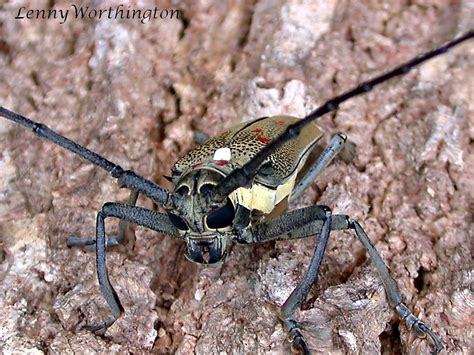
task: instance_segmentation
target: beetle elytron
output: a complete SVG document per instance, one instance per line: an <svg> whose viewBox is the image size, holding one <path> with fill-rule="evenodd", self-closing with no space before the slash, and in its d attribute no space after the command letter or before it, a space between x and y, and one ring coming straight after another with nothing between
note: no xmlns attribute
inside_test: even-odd
<svg viewBox="0 0 474 355"><path fill-rule="evenodd" d="M463 36L437 49L414 59L343 94L332 99L302 119L286 116L263 117L237 126L209 140L180 159L173 167L171 180L175 191L170 192L132 171L126 170L93 152L60 135L43 125L0 106L0 115L33 130L35 134L67 149L109 172L124 187L132 190L128 203L106 203L97 214L96 239L67 238L67 245L72 246L95 247L97 272L102 293L112 312L112 316L100 323L89 326L92 331L104 331L118 318L123 310L118 297L108 279L106 267L106 247L126 242L125 232L127 223L132 223L184 240L186 244L185 257L194 262L212 265L221 264L226 254L226 244L230 241L252 244L273 240L285 240L319 236L312 259L304 277L283 305L281 317L289 336L293 349L304 354L310 354L294 312L303 301L316 280L328 239L331 231L352 229L365 247L383 282L389 301L403 320L420 335L429 335L434 344L434 353L438 353L444 346L430 328L412 314L402 301L400 293L385 264L358 222L345 215L333 215L327 206L312 206L283 214L290 199L300 195L329 163L345 147L346 137L338 133L297 184L296 179L310 152L323 134L312 121L323 115L336 109L342 102L368 91L379 84L407 72L419 64L442 53L464 41L474 38L474 30ZM121 219L121 234L105 238L104 220L110 217ZM166 214L135 206L139 193L148 197L166 210Z"/></svg>

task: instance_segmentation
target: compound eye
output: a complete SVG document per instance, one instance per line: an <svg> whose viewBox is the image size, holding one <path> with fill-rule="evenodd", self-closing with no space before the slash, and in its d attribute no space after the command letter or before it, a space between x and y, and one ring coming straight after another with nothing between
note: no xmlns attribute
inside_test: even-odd
<svg viewBox="0 0 474 355"><path fill-rule="evenodd" d="M204 184L200 187L199 192L201 193L205 193L213 189L215 185L213 184L207 183L205 184Z"/></svg>
<svg viewBox="0 0 474 355"><path fill-rule="evenodd" d="M234 206L229 198L227 198L227 202L225 206L217 209L208 214L207 219L207 225L209 229L218 229L227 227L231 226L234 218L235 214Z"/></svg>
<svg viewBox="0 0 474 355"><path fill-rule="evenodd" d="M190 191L188 186L184 185L183 185L177 189L176 192L177 193L180 195L184 195L183 196L188 194L189 192Z"/></svg>
<svg viewBox="0 0 474 355"><path fill-rule="evenodd" d="M170 220L173 225L180 230L185 231L189 230L189 228L184 220L180 217L174 214L167 212L169 213L167 213Z"/></svg>

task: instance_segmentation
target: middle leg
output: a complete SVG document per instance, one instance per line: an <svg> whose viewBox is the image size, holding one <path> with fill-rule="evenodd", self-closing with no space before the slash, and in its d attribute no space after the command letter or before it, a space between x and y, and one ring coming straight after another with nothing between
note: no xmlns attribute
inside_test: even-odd
<svg viewBox="0 0 474 355"><path fill-rule="evenodd" d="M106 243L107 250L108 249L115 246L122 245L126 245L131 242L133 247L135 240L135 236L129 233L129 228L130 224L125 220L121 219L119 222L119 231L118 235L113 235L108 237ZM67 246L72 247L81 247L89 251L95 251L96 238L83 238L76 236L72 235L67 238L66 241ZM138 198L139 194L137 190L131 190L127 204L131 206L135 206Z"/></svg>

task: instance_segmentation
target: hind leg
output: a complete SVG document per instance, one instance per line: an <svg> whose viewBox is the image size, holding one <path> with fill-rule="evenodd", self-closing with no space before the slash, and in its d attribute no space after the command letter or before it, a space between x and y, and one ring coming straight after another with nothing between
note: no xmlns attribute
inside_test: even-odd
<svg viewBox="0 0 474 355"><path fill-rule="evenodd" d="M292 191L291 200L293 200L297 198L314 182L317 177L328 165L337 155L344 152L347 159L351 158L349 145L347 141L347 137L341 133L337 133L331 140L329 144L319 156L312 166L309 168L307 172L302 178L296 185Z"/></svg>

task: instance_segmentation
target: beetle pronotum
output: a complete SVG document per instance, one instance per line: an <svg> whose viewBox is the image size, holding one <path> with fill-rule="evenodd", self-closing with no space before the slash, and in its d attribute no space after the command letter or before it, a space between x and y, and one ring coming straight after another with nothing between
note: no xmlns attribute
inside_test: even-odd
<svg viewBox="0 0 474 355"><path fill-rule="evenodd" d="M321 136L321 131L311 123L322 115L336 110L341 103L371 90L376 86L401 74L467 40L474 38L473 31L433 51L416 58L366 82L328 101L302 119L285 116L264 117L232 128L221 135L211 139L186 155L174 165L172 179L175 192L170 192L132 171L128 170L67 139L41 124L1 107L0 115L32 130L35 134L67 149L107 171L124 187L132 190L128 204L107 202L98 213L95 238L87 239L68 237L68 246L95 246L97 271L102 293L113 314L104 321L87 327L93 331L105 331L124 311L119 299L108 279L106 265L106 248L126 242L126 233L105 238L105 218L113 217L182 239L186 242L186 258L197 263L212 265L221 263L226 255L226 243L232 241L247 244L259 243L274 240L288 240L320 235L307 272L302 280L282 306L282 319L293 347L298 352L310 354L295 314L296 310L304 300L317 277L329 236L331 231L352 229L363 244L382 279L389 301L402 319L420 335L428 335L434 343L434 353L441 351L443 345L433 331L413 314L402 301L402 297L385 264L358 222L346 215L333 215L327 206L314 206L274 216L272 212L282 203L287 204L291 197L300 195L344 147L347 137L337 134L297 184L296 179L312 149ZM139 193L144 194L166 210L166 214L135 206Z"/></svg>

